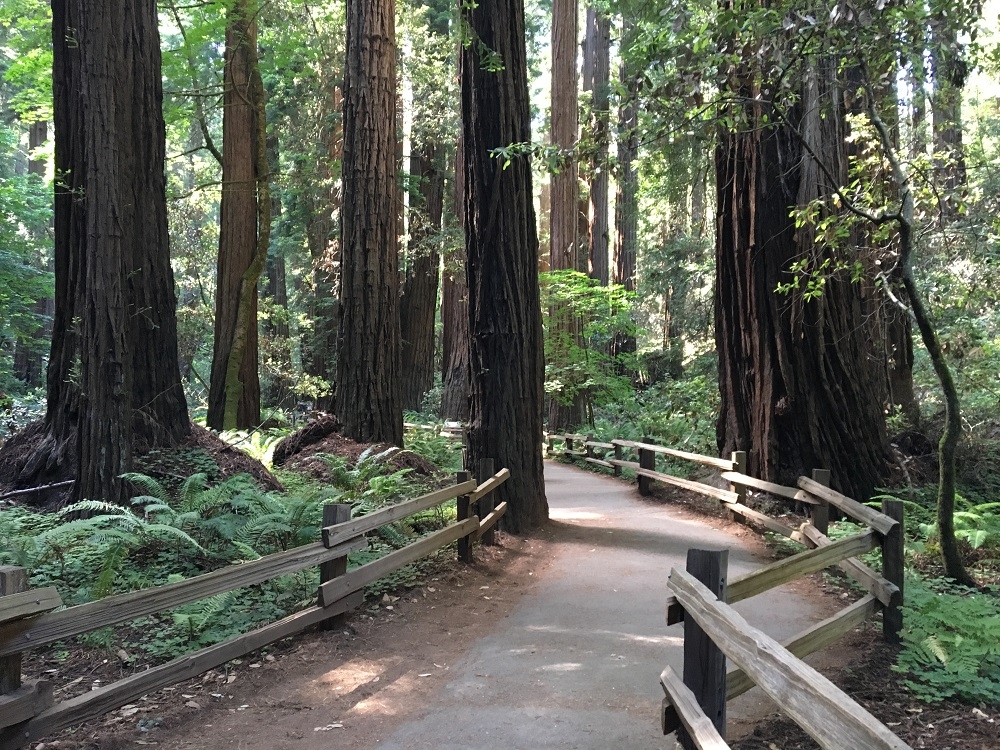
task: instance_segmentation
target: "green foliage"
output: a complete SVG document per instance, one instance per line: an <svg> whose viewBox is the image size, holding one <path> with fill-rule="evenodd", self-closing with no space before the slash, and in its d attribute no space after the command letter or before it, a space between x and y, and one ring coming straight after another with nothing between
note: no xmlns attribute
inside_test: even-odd
<svg viewBox="0 0 1000 750"><path fill-rule="evenodd" d="M976 503L960 494L956 494L954 520L956 538L965 541L971 549L1000 553L1000 502L986 502ZM898 499L903 503L910 549L919 554L927 553L929 544L933 546L937 545L937 527L935 509L935 487L924 487L914 491L911 499L903 499L890 494L879 495L872 498L872 507L878 507L877 502L883 499Z"/></svg>
<svg viewBox="0 0 1000 750"><path fill-rule="evenodd" d="M633 296L621 286L604 286L582 273L570 269L541 273L540 279L542 307L551 310L545 318L545 391L567 404L582 396L591 407L628 399L632 391L630 379L622 374L630 364L624 356L612 357L607 354L613 335L635 335L635 326L630 317Z"/></svg>
<svg viewBox="0 0 1000 750"><path fill-rule="evenodd" d="M438 469L444 472L453 472L462 469L462 446L461 442L441 434L441 423L429 423L406 429L404 436L404 445L406 449L433 463ZM411 414L404 415L407 422L416 422L419 415Z"/></svg>
<svg viewBox="0 0 1000 750"><path fill-rule="evenodd" d="M330 480L334 487L341 493L338 499L342 502L353 502L359 515L379 508L386 500L400 495L406 486L402 479L412 470L406 468L389 473L386 466L389 458L400 450L395 446L376 453L375 446L371 446L362 453L353 465L344 457L319 454L321 458L330 470Z"/></svg>
<svg viewBox="0 0 1000 750"><path fill-rule="evenodd" d="M274 450L280 441L290 434L290 429L271 429L269 430L252 430L248 431L238 430L225 431L219 434L223 440L251 456L269 469L272 467L272 461Z"/></svg>
<svg viewBox="0 0 1000 750"><path fill-rule="evenodd" d="M647 436L659 444L712 456L716 453L715 428L719 394L712 366L714 358L709 357L691 364L687 376L679 380L665 380L636 393L633 398L612 404L596 410L595 431L601 441L617 437L636 440ZM679 462L676 468L683 471L690 471L693 465L688 462Z"/></svg>
<svg viewBox="0 0 1000 750"><path fill-rule="evenodd" d="M1000 592L975 593L942 580L911 577L906 580L906 602L903 608L904 618L903 647L895 668L906 675L904 682L918 698L930 702L953 698L973 703L1000 702Z"/></svg>

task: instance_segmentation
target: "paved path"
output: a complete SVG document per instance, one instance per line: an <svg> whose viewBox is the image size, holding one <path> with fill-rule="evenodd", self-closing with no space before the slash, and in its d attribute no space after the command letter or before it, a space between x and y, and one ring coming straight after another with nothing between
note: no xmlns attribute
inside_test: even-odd
<svg viewBox="0 0 1000 750"><path fill-rule="evenodd" d="M667 574L672 566L683 567L687 548L729 548L730 576L742 575L760 564L738 538L713 528L706 521L686 519L666 506L643 502L629 484L547 461L546 482L556 554L545 574L495 631L484 635L451 669L452 679L421 716L404 722L378 744L378 748L461 750L480 748L537 750L548 748L663 750L673 743L659 733L658 709L662 695L657 678L666 663L681 671L681 627L664 625ZM736 608L753 624L781 639L822 618L813 603L794 594L777 590L740 603ZM762 700L753 692L729 706L730 718L759 712Z"/></svg>

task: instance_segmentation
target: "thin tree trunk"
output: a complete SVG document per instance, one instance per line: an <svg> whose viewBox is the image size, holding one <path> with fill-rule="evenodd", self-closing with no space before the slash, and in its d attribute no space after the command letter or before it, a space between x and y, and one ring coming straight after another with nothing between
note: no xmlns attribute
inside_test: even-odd
<svg viewBox="0 0 1000 750"><path fill-rule="evenodd" d="M227 22L223 125L223 185L220 212L220 238L217 278L215 331L207 423L214 429L250 428L260 423L260 386L259 382L256 279L252 291L248 285L257 264L259 227L258 204L258 184L266 174L258 171L256 138L261 126L257 122L258 101L255 82L257 54L257 30L252 0L238 0L230 10Z"/></svg>
<svg viewBox="0 0 1000 750"><path fill-rule="evenodd" d="M579 134L579 77L577 69L578 31L578 0L554 0L552 7L552 69L550 114L552 143L561 153L559 171L551 175L550 240L549 264L551 270L581 270L579 241L581 224L579 206L580 194L575 150ZM568 365L575 349L580 345L577 321L566 304L552 304L549 310L548 365L569 373ZM574 383L567 383L559 392L550 394L548 417L548 430L557 431L580 424L583 420L583 400ZM588 228L585 220L582 228Z"/></svg>
<svg viewBox="0 0 1000 750"><path fill-rule="evenodd" d="M620 107L618 127L618 163L617 190L615 210L615 237L613 282L624 287L628 291L634 291L638 240L638 175L635 163L638 157L638 89L635 74L623 61L620 66L619 79L626 96ZM609 353L614 357L636 352L636 342L634 336L620 332L614 332ZM634 27L631 22L623 18L622 38L627 41L634 33Z"/></svg>
<svg viewBox="0 0 1000 750"><path fill-rule="evenodd" d="M396 142L396 56L394 0L347 0L347 61L344 94L343 202L341 228L341 310L338 347L336 410L346 436L365 442L382 441L402 446L402 412L400 388L400 330L398 300Z"/></svg>
<svg viewBox="0 0 1000 750"><path fill-rule="evenodd" d="M947 217L954 218L958 215L960 199L954 193L963 189L967 181L961 112L962 95L969 70L958 37L958 28L951 14L939 12L931 23L931 58L933 62L933 134L934 152L938 155L936 166L941 186L945 192L944 208Z"/></svg>
<svg viewBox="0 0 1000 750"><path fill-rule="evenodd" d="M470 459L493 458L497 466L510 469L511 478L496 491L509 508L503 520L505 528L515 534L544 523L548 516L541 453L544 362L537 267L538 251L529 159L518 157L507 167L491 155L491 150L531 139L523 6L520 0L497 0L463 7L464 19L471 33L504 61L502 71L484 70L477 45L464 48L461 60L462 120L465 151L466 241L468 260L471 381L471 423L468 436Z"/></svg>
<svg viewBox="0 0 1000 750"><path fill-rule="evenodd" d="M443 385L441 415L445 419L466 422L469 417L469 325L468 292L466 273L467 264L464 246L455 258L446 262L443 275L442 308L442 381ZM460 224L464 227L464 140L459 137L455 153L454 212Z"/></svg>
<svg viewBox="0 0 1000 750"><path fill-rule="evenodd" d="M316 165L316 183L326 186L317 196L313 191L307 194L307 242L312 263L312 278L313 292L310 299L310 317L313 327L307 371L332 385L335 383L337 342L339 323L339 305L336 269L339 265L340 253L336 243L331 241L335 226L335 217L339 216L341 205L341 192L332 182L329 165L343 162L342 92L339 86L334 85L329 87L325 101L329 110L329 122L321 131L322 146L325 152ZM328 411L333 405L333 391L316 399L315 408Z"/></svg>
<svg viewBox="0 0 1000 750"><path fill-rule="evenodd" d="M13 375L30 387L36 387L42 385L44 381L43 343L52 339L52 318L54 311L54 300L50 298L38 299L33 305L33 311L39 322L32 334L16 338L13 360ZM31 122L29 128L29 150L32 154L47 141L47 121ZM45 180L46 164L44 159L31 158L28 163L28 173L35 176L41 181ZM29 228L34 235L41 236L50 231L50 225ZM44 268L46 264L43 258L39 258L37 264L39 268ZM49 261L49 271L53 270Z"/></svg>
<svg viewBox="0 0 1000 750"><path fill-rule="evenodd" d="M413 179L419 180L419 190L410 194L410 217L411 265L407 272L400 301L402 349L402 402L405 409L418 410L425 395L434 386L434 329L439 279L440 254L437 249L437 236L441 228L444 186L442 173L439 167L439 149L429 146L411 159L410 171Z"/></svg>
<svg viewBox="0 0 1000 750"><path fill-rule="evenodd" d="M609 183L608 154L610 52L610 18L591 7L587 7L584 59L583 90L592 92L591 132L596 148L590 167L589 224L590 275L606 286L610 281L609 264L609 231L608 217Z"/></svg>

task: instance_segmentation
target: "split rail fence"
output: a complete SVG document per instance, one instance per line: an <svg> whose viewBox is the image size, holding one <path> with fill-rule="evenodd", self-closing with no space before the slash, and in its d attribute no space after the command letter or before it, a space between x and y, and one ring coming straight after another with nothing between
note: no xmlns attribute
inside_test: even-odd
<svg viewBox="0 0 1000 750"><path fill-rule="evenodd" d="M734 452L729 460L659 446L647 441L614 440L602 443L581 435L548 435L548 453L610 468L619 476L624 468L636 473L641 494L649 494L651 481L659 481L720 500L733 518L740 518L803 545L808 549L729 582L726 552L689 550L687 570L671 570L670 584L673 594L667 601L667 625L685 621L683 677L667 667L660 676L663 689L662 728L665 735L676 731L683 748L724 749L726 703L757 685L823 748L888 748L902 750L908 746L864 709L800 659L830 645L880 611L885 639L897 643L902 625L903 571L903 503L884 499L880 512L830 488L830 471L815 469L811 478L800 477L793 488L747 476L745 452ZM780 643L748 624L729 605L830 566L836 566L868 593L840 612ZM795 528L745 505L750 489L808 507L809 521ZM657 471L656 461L661 456L690 461L717 470L727 489ZM861 532L834 541L828 537L831 508L867 528ZM875 549L882 551L880 573L857 558ZM739 668L726 672L726 658ZM634 451L636 460L625 458Z"/></svg>
<svg viewBox="0 0 1000 750"><path fill-rule="evenodd" d="M59 730L99 717L148 693L191 678L314 625L338 622L338 618L363 603L365 586L457 540L459 558L469 563L474 542L490 543L497 522L507 510L506 502L495 506L492 492L510 477L507 468L493 474L493 460L480 461L477 481L467 472L458 472L456 484L360 517L351 518L351 505L333 504L323 507L322 541L224 568L176 583L115 595L65 609L55 588L29 589L26 570L10 566L0 567L0 750L14 750ZM205 648L79 696L55 703L51 681L35 680L21 684L21 654L51 643L168 610L191 602L318 566L321 573L316 605L281 620L219 644ZM455 499L457 508L457 521L377 560L348 571L348 554L367 548L366 533Z"/></svg>

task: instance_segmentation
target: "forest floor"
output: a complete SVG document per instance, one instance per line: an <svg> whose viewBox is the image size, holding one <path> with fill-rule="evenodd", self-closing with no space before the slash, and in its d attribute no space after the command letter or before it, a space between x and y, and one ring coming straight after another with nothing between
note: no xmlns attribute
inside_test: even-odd
<svg viewBox="0 0 1000 750"><path fill-rule="evenodd" d="M661 748L674 746L659 734L659 672L667 663L679 668L679 626L668 629L662 620L668 570L683 563L683 552L690 546L729 546L731 572L738 574L774 556L755 532L711 514L714 507L688 494L665 491L665 497L641 499L629 484L548 462L546 466L552 521L545 529L524 540L500 534L500 545L477 548L475 565L465 566L442 558L416 588L369 603L338 627L287 640L187 683L149 695L90 724L37 745L35 750L108 749L147 745L188 750L203 748L325 748L331 744L355 748ZM844 687L915 748L998 748L998 716L958 704L929 706L911 701L890 667L894 652L881 642L878 625L872 623L811 663ZM835 583L818 576L739 605L750 622L781 638L845 606L847 594ZM755 689L729 707L729 735L738 750L788 750L817 747ZM84 682L113 679L114 657L100 663L60 665L63 678L73 669Z"/></svg>

